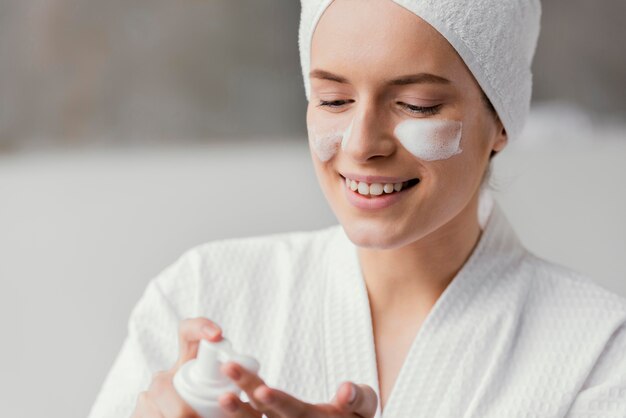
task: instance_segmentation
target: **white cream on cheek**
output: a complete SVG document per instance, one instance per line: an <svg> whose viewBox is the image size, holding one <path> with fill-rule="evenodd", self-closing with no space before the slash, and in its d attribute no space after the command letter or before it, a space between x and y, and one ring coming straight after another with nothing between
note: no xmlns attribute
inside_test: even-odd
<svg viewBox="0 0 626 418"><path fill-rule="evenodd" d="M352 121L347 128L334 128L321 130L314 126L309 126L308 132L312 147L312 148L320 161L325 162L331 159L337 152L340 145L344 150L352 128Z"/></svg>
<svg viewBox="0 0 626 418"><path fill-rule="evenodd" d="M454 120L428 119L406 119L397 125L394 131L395 135L406 149L418 158L423 160L430 161L446 159L458 154L462 151L460 147L460 142L462 134L462 122Z"/></svg>
<svg viewBox="0 0 626 418"><path fill-rule="evenodd" d="M407 119L397 125L394 131L395 135L406 149L418 158L428 161L447 159L461 152L460 143L462 135L462 122L454 120L428 119ZM340 145L342 150L346 149L353 126L355 120L352 120L349 126L344 129L337 127L321 130L314 126L309 126L309 137L314 151L320 161L325 162L329 160L337 153Z"/></svg>

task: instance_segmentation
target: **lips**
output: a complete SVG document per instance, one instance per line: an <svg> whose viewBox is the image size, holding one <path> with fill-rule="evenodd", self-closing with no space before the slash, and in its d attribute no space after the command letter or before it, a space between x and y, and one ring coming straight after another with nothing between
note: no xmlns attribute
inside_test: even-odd
<svg viewBox="0 0 626 418"><path fill-rule="evenodd" d="M394 177L388 176L368 175L355 173L343 172L338 173L345 179L345 178L359 182L364 182L369 184L378 183L384 184L389 183L395 184L396 183L401 183L415 179L411 177Z"/></svg>
<svg viewBox="0 0 626 418"><path fill-rule="evenodd" d="M364 196L371 196L375 197L400 192L400 191L409 189L420 182L420 178L414 178L402 181L402 178L394 177L373 176L361 175L351 175L344 176L340 174L340 176L344 179L346 188L354 192ZM353 177L356 177L362 179L366 178L375 181L370 183L363 181L359 181Z"/></svg>
<svg viewBox="0 0 626 418"><path fill-rule="evenodd" d="M339 180L342 184L343 192L348 202L353 206L360 210L368 212L376 212L392 206L404 199L420 181L418 178L411 179L404 182L395 184L387 183L384 186L380 183L374 183L370 184L363 182L358 182L339 176Z"/></svg>

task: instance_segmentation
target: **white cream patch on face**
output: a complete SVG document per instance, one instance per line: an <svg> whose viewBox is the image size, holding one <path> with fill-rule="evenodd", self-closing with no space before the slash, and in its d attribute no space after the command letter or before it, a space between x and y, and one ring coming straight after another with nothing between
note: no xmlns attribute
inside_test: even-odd
<svg viewBox="0 0 626 418"><path fill-rule="evenodd" d="M337 153L340 146L344 149L352 128L352 122L348 127L343 129L339 128L334 128L325 130L321 130L314 126L310 126L308 130L309 137L311 142L312 148L320 161L325 162L329 160Z"/></svg>
<svg viewBox="0 0 626 418"><path fill-rule="evenodd" d="M458 154L463 150L459 147L462 134L462 122L454 120L426 119L406 119L398 124L394 131L395 135L406 149L418 158L423 160L430 161L446 159Z"/></svg>

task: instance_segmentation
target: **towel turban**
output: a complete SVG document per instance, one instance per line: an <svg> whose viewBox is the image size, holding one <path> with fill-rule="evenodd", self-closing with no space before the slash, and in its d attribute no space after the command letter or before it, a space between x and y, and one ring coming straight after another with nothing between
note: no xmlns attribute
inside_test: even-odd
<svg viewBox="0 0 626 418"><path fill-rule="evenodd" d="M540 28L541 5L539 0L391 0L422 18L444 36L461 57L494 107L507 132L508 138L512 140L518 137L522 130L529 112L532 89L532 79L531 66L535 51ZM333 0L301 0L301 11L298 44L307 100L310 100L310 84L309 75L311 43L314 30L322 14Z"/></svg>

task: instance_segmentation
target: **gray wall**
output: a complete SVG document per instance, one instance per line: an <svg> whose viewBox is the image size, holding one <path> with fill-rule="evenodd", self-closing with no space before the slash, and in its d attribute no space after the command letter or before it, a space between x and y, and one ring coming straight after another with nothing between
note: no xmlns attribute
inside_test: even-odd
<svg viewBox="0 0 626 418"><path fill-rule="evenodd" d="M0 141L7 143L19 141L126 141L264 135L289 135L304 132L305 102L298 61L297 34L299 3L293 0L216 1L212 0L3 0L0 9L0 105Z"/></svg>
<svg viewBox="0 0 626 418"><path fill-rule="evenodd" d="M584 0L543 0L542 32L539 41L534 64L534 98L538 101L561 99L575 103L593 115L597 121L610 118L626 120L626 30L626 0L616 0L588 1Z"/></svg>
<svg viewBox="0 0 626 418"><path fill-rule="evenodd" d="M227 1L205 0L0 0L0 148L8 149L30 145L71 144L87 142L126 143L131 142L197 140L204 141L230 137L247 138L260 135L287 137L305 134L305 100L299 65L297 38L300 4L297 0L247 0ZM626 15L626 2L619 0L596 2L577 0L552 0L543 2L543 28L535 64L535 99L541 101L560 99L570 101L602 117L626 118L626 54L622 53L626 36L626 27L621 21Z"/></svg>

